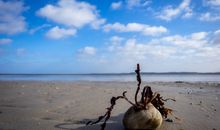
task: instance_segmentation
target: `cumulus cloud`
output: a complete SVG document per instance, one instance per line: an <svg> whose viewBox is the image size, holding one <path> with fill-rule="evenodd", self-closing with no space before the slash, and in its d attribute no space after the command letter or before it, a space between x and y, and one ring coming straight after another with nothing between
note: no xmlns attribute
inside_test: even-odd
<svg viewBox="0 0 220 130"><path fill-rule="evenodd" d="M215 44L220 45L220 28L218 31L217 29L214 33L213 42L211 43Z"/></svg>
<svg viewBox="0 0 220 130"><path fill-rule="evenodd" d="M0 40L0 45L9 44L13 41L12 40L8 38L3 38L1 39Z"/></svg>
<svg viewBox="0 0 220 130"><path fill-rule="evenodd" d="M150 5L152 1L150 0L127 0L121 1L123 0L115 2L114 1L111 5L111 8L114 10L116 10L122 7L124 7L128 9L132 9L136 7L145 7L149 5L149 3Z"/></svg>
<svg viewBox="0 0 220 130"><path fill-rule="evenodd" d="M56 23L58 23L69 27L80 28L86 25L90 25L95 28L97 28L102 24L104 24L105 20L100 18L99 19L99 14L95 6L92 5L86 2L81 2L74 0L59 0L57 4L54 5L50 4L49 4L42 8L37 12L38 15L46 18Z"/></svg>
<svg viewBox="0 0 220 130"><path fill-rule="evenodd" d="M26 24L25 19L22 15L22 14L26 9L21 1L6 1L0 0L0 34L14 34L18 33L23 32L26 30Z"/></svg>
<svg viewBox="0 0 220 130"><path fill-rule="evenodd" d="M57 26L56 26L52 28L46 33L46 37L53 39L59 39L71 36L74 36L76 34L76 30L74 29L68 29L60 28Z"/></svg>
<svg viewBox="0 0 220 130"><path fill-rule="evenodd" d="M116 44L117 44L123 41L125 39L123 37L115 36L114 36L110 38L111 43Z"/></svg>
<svg viewBox="0 0 220 130"><path fill-rule="evenodd" d="M190 8L186 8L185 12L186 13L182 15L182 18L191 18L194 14L192 9Z"/></svg>
<svg viewBox="0 0 220 130"><path fill-rule="evenodd" d="M130 9L131 9L135 7L140 7L143 6L141 7L149 5L151 2L151 0L126 0L127 7Z"/></svg>
<svg viewBox="0 0 220 130"><path fill-rule="evenodd" d="M124 58L136 60L148 59L146 58L150 56L158 57L162 58L167 57L175 53L176 51L176 49L172 47L168 46L164 46L151 44L147 43L139 43L135 40L137 39L129 39L124 43L126 44L119 46L117 52L120 54L118 55L124 56Z"/></svg>
<svg viewBox="0 0 220 130"><path fill-rule="evenodd" d="M122 1L117 1L119 2L114 2L111 4L111 8L114 10L119 9L122 5Z"/></svg>
<svg viewBox="0 0 220 130"><path fill-rule="evenodd" d="M108 44L102 52L106 52L104 53L100 53L94 56L93 52L92 59L90 54L89 56L86 52L90 52L91 51L86 51L86 47L82 49L80 49L79 53L81 57L80 56L80 61L87 62L93 65L98 63L98 66L102 67L103 64L111 64L110 68L113 69L120 69L121 66L123 71L126 67L127 67L141 61L146 61L150 62L149 59L164 59L168 58L173 55L177 52L176 48L169 46L157 45L146 42L147 43L141 43L136 40L138 39L133 38L129 39L121 38L124 40L118 40L118 36L114 36L109 39L110 44ZM109 48L114 46L114 48L110 49ZM116 42L120 42L116 44L115 45ZM109 70L107 69L105 68L105 70Z"/></svg>
<svg viewBox="0 0 220 130"><path fill-rule="evenodd" d="M207 13L202 13L200 17L198 18L202 21L210 21L208 22L219 21L220 19L220 15L218 14L213 14L209 12L205 12Z"/></svg>
<svg viewBox="0 0 220 130"><path fill-rule="evenodd" d="M204 60L203 58L217 58L220 53L219 51L219 47L214 44L211 44L213 40L213 38L210 38L209 33L205 32L196 32L189 35L184 36L180 35L173 35L150 40L152 41L141 43L139 42L135 39L129 39L125 41L125 42L121 44L117 44L117 47L114 48L115 54L118 54L118 56L123 56L123 58L125 58L130 59L134 61L141 60L145 60L149 58L149 57L157 59L183 59L181 58L187 59L191 59L191 58L195 60L199 57ZM218 38L216 41L220 42L219 35L220 35L220 31L218 30L211 34L214 35L214 38Z"/></svg>
<svg viewBox="0 0 220 130"><path fill-rule="evenodd" d="M167 28L166 28L162 26L152 26L144 24L136 23L129 23L126 25L122 24L117 22L118 23L110 24L106 24L104 27L104 31L108 32L112 30L119 32L139 32L143 34L143 35L156 36L161 34L164 33L168 32Z"/></svg>
<svg viewBox="0 0 220 130"><path fill-rule="evenodd" d="M206 12L200 13L199 17L198 19L202 21L211 22L213 22L220 21L220 13L219 15L220 7L220 0L203 0L203 4L204 2L203 7L204 5L207 9Z"/></svg>
<svg viewBox="0 0 220 130"><path fill-rule="evenodd" d="M208 42L206 39L208 34L207 32L196 32L198 33L193 33L190 35L186 36L176 35L164 37L160 39L161 44L162 43L174 45L178 46L182 48L199 48L209 43Z"/></svg>
<svg viewBox="0 0 220 130"><path fill-rule="evenodd" d="M169 36L160 38L160 39L155 40L157 44L164 46L170 46L174 47L177 51L174 54L175 57L178 58L190 59L192 60L199 61L199 60L204 61L210 58L213 59L218 59L218 55L220 54L219 49L219 47L215 45L217 44L212 44L216 37L217 36L214 36L219 34L204 32L198 32L188 35L184 36L178 35ZM218 41L218 39L215 40Z"/></svg>
<svg viewBox="0 0 220 130"><path fill-rule="evenodd" d="M191 39L194 40L202 40L206 38L208 34L208 32L195 32L197 33L192 33L191 35Z"/></svg>
<svg viewBox="0 0 220 130"><path fill-rule="evenodd" d="M110 51L114 51L125 39L122 37L116 36L114 36L110 38L110 43L108 47L109 52Z"/></svg>
<svg viewBox="0 0 220 130"><path fill-rule="evenodd" d="M159 12L156 17L161 19L164 20L169 21L176 17L177 17L177 16L182 14L183 19L184 18L188 18L192 16L193 14L193 12L191 8L190 9L190 4L191 0L183 0L181 4L177 7L175 8L169 5L170 6L165 7L162 11L163 12Z"/></svg>
<svg viewBox="0 0 220 130"><path fill-rule="evenodd" d="M127 0L127 4L129 8L131 8L135 6L138 6L140 4L140 0Z"/></svg>
<svg viewBox="0 0 220 130"><path fill-rule="evenodd" d="M209 5L216 6L220 6L220 0L205 0L205 2Z"/></svg>
<svg viewBox="0 0 220 130"><path fill-rule="evenodd" d="M87 46L79 50L79 55L82 56L92 56L96 54L96 48L91 46Z"/></svg>
<svg viewBox="0 0 220 130"><path fill-rule="evenodd" d="M102 53L100 53L92 57L93 58L87 56L82 62L91 64L97 67L97 70L103 69L104 73L108 70L123 71L128 72L136 63L140 63L148 69L144 71L190 71L207 71L214 70L215 72L218 67L220 51L219 52L220 46L212 44L213 38L218 37L220 30L217 30L213 32L196 32L186 35L173 35L161 37L153 38L151 40L147 41L140 40L136 38L131 38L127 39L124 37L114 36L109 39L109 44L105 44L106 46L104 50L98 51ZM214 66L210 69L210 65ZM102 66L107 67L106 69ZM108 65L111 64L111 66ZM197 65L200 64L200 66Z"/></svg>

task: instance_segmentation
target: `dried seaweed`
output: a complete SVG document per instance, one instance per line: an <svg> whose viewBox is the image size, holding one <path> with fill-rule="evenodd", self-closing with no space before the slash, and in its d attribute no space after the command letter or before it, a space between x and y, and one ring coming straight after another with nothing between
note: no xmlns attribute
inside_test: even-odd
<svg viewBox="0 0 220 130"><path fill-rule="evenodd" d="M110 101L111 105L111 106L107 108L106 107L107 111L104 115L99 117L98 120L94 121L95 122L90 121L85 124L87 125L91 125L99 123L103 118L104 120L104 122L101 126L101 130L104 130L106 125L107 120L110 118L111 114L111 112L116 104L116 101L119 99L124 99L130 103L130 104L134 106L135 104L128 100L128 99L125 94L126 94L126 91L124 91L122 95L123 96L112 97Z"/></svg>
<svg viewBox="0 0 220 130"><path fill-rule="evenodd" d="M137 96L139 92L141 83L140 69L140 67L138 63L137 65L137 69L135 71L137 75L136 78L137 76L137 82L138 82L136 91L135 96L135 102L137 106L140 105L137 100Z"/></svg>
<svg viewBox="0 0 220 130"><path fill-rule="evenodd" d="M158 109L161 114L166 119L168 114L172 114L172 109L168 108L166 108L163 103L169 100L176 101L176 100L171 98L163 99L163 97L158 93L153 93L150 86L145 86L141 94L141 99L139 102L137 98L140 90L141 82L140 67L138 63L136 71L135 69L137 81L137 88L135 94L135 103L131 102L126 96L126 91L123 92L122 96L112 97L110 101L111 106L107 108L106 107L107 111L103 116L101 116L95 121L90 121L85 125L91 125L96 124L100 122L104 119L104 121L101 125L101 130L104 130L107 122L111 115L111 113L113 109L116 104L116 101L119 99L124 99L133 106L134 106L135 110L138 111L146 109L146 105L149 103L152 103L156 109ZM178 117L174 117L177 119L178 119Z"/></svg>

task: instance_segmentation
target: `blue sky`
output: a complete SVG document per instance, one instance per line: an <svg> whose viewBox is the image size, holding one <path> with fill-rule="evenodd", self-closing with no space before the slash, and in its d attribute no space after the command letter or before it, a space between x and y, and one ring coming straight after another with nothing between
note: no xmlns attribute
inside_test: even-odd
<svg viewBox="0 0 220 130"><path fill-rule="evenodd" d="M136 63L140 63L142 67L142 71L149 72L168 72L172 71L177 72L183 71L206 72L220 72L220 66L220 0L121 0L47 0L37 0L39 1L25 0L21 1L15 0L0 0L0 73L100 73L131 72L135 67Z"/></svg>

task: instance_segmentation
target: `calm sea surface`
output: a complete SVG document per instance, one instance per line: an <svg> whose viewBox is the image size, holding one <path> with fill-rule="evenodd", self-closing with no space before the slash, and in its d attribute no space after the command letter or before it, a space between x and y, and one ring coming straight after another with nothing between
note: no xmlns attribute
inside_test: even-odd
<svg viewBox="0 0 220 130"><path fill-rule="evenodd" d="M136 75L134 74L76 74L70 75L72 74L64 75L54 75L48 74L50 75L44 74L36 74L38 75L30 74L32 75L26 74L28 75L24 74L20 75L21 74L17 74L15 75L0 75L0 80L30 80L49 81L53 80L64 81L136 81ZM145 81L193 81L191 82L198 81L203 81L208 82L206 81L215 82L220 82L220 74L142 74L142 80Z"/></svg>

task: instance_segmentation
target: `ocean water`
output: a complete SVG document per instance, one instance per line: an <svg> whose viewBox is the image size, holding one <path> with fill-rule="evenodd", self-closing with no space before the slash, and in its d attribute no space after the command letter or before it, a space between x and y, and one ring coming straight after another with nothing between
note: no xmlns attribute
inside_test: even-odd
<svg viewBox="0 0 220 130"><path fill-rule="evenodd" d="M94 81L136 81L136 75L134 74L14 74L1 74L0 76L0 80L28 80L47 81ZM141 77L142 77L142 81L147 81L151 82L156 81L163 81L167 82L172 81L178 81L201 82L220 82L220 74L142 74Z"/></svg>

